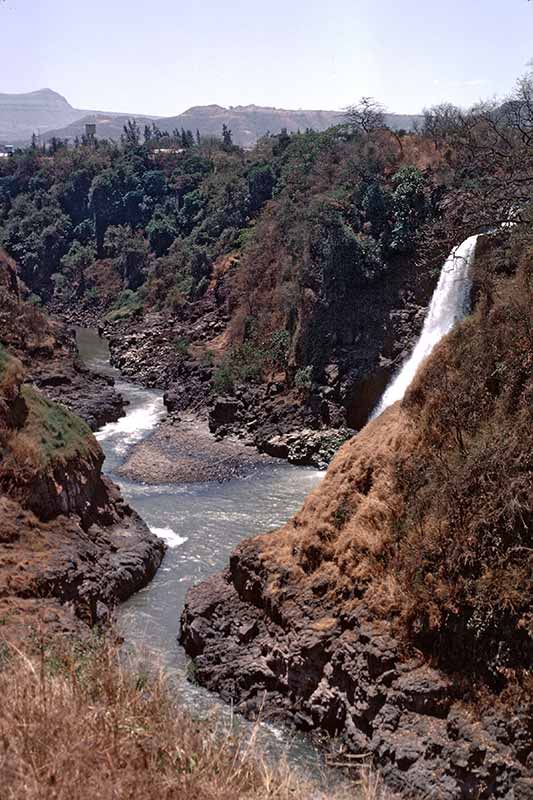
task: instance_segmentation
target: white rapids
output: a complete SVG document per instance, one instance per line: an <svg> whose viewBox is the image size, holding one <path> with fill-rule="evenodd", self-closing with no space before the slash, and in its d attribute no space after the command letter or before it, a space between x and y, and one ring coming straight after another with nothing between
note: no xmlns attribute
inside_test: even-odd
<svg viewBox="0 0 533 800"><path fill-rule="evenodd" d="M188 541L188 537L183 537L176 533L172 528L168 527L163 528L159 527L151 526L150 531L164 540L169 548L174 548L180 546Z"/></svg>
<svg viewBox="0 0 533 800"><path fill-rule="evenodd" d="M145 438L150 431L154 429L166 413L162 398L150 396L148 400L141 406L128 411L125 416L117 421L106 424L95 434L99 442L110 440L117 454L125 454L130 447Z"/></svg>
<svg viewBox="0 0 533 800"><path fill-rule="evenodd" d="M473 261L478 236L474 234L452 250L443 267L419 338L410 356L389 384L372 414L371 419L376 417L389 406L402 399L422 362L428 357L436 345L452 328L456 322L460 320L468 313L471 287L470 268Z"/></svg>

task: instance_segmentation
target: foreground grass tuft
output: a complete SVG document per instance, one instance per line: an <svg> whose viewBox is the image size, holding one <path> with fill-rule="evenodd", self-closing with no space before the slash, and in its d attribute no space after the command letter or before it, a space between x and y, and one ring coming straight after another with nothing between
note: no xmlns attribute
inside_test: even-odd
<svg viewBox="0 0 533 800"><path fill-rule="evenodd" d="M193 719L173 698L162 675L148 678L121 667L115 649L107 643L95 640L90 646L64 645L29 656L12 646L0 665L0 693L3 699L0 720L0 783L4 800L75 800L131 798L155 799L180 798L191 800L279 799L304 800L347 797L383 800L381 786L369 775L346 795L336 792L325 794L289 769L288 764L270 765L256 751L253 738L237 737L220 722Z"/></svg>

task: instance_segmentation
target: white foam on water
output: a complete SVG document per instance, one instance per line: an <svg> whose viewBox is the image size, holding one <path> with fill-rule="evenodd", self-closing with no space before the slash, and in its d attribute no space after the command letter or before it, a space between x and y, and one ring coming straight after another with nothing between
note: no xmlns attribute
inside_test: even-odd
<svg viewBox="0 0 533 800"><path fill-rule="evenodd" d="M117 421L108 423L95 434L98 441L113 440L113 448L116 453L121 454L125 453L129 447L143 439L151 430L155 428L164 415L165 410L162 398L152 398L145 404L131 411Z"/></svg>
<svg viewBox="0 0 533 800"><path fill-rule="evenodd" d="M150 527L150 531L154 534L163 539L170 548L176 548L188 541L188 537L182 537L170 528Z"/></svg>
<svg viewBox="0 0 533 800"><path fill-rule="evenodd" d="M422 362L428 357L436 345L469 310L469 299L471 286L470 267L473 261L478 236L476 235L467 239L461 244L453 249L444 265L427 314L421 334L412 353L389 384L372 414L371 419L376 417L389 406L402 399Z"/></svg>

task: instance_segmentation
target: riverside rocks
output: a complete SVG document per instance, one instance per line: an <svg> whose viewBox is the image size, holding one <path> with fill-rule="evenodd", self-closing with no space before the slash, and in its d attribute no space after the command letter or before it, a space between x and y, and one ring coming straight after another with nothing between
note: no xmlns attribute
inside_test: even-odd
<svg viewBox="0 0 533 800"><path fill-rule="evenodd" d="M274 436L267 440L259 443L260 451L279 458L285 458L291 463L299 465L311 465L321 469L325 469L341 445L355 433L347 429L325 429L318 431L304 429L287 434Z"/></svg>
<svg viewBox="0 0 533 800"><path fill-rule="evenodd" d="M65 407L47 400L34 386L29 386L20 361L4 351L0 372L0 440L3 446L0 466L0 613L3 640L62 630L76 630L84 623L91 625L107 621L116 605L144 585L152 578L164 555L165 543L153 535L137 514L122 500L118 487L102 475L103 453L88 426ZM26 364L37 372L41 365L31 359L31 351L27 348L21 352Z"/></svg>
<svg viewBox="0 0 533 800"><path fill-rule="evenodd" d="M91 625L108 622L116 605L147 584L156 572L165 552L164 542L152 534L138 515L122 501L117 489L108 482L107 486L114 519L107 523L95 521L84 528L76 516L60 515L44 523L31 512L22 509L18 503L4 496L0 500L0 616L3 620L2 638L18 638L23 635L74 629L83 624Z"/></svg>
<svg viewBox="0 0 533 800"><path fill-rule="evenodd" d="M70 364L49 363L44 367L40 367L30 372L30 377L37 386L51 399L61 402L85 420L94 432L106 423L116 421L125 414L123 397L115 390L113 378L97 374L86 368L76 359Z"/></svg>
<svg viewBox="0 0 533 800"><path fill-rule="evenodd" d="M35 384L50 398L61 402L80 416L95 430L106 422L117 421L124 413L124 405L122 397L114 388L113 378L96 374L81 363L77 353L74 331L62 322L48 318L36 307L22 298L28 293L26 287L17 280L15 264L0 249L0 339L7 350L21 361L26 371L26 381Z"/></svg>
<svg viewBox="0 0 533 800"><path fill-rule="evenodd" d="M195 678L248 717L282 720L308 732L316 728L343 740L349 751L372 757L390 788L411 796L458 800L462 798L501 798L527 800L533 798L533 732L528 726L525 709L510 718L496 706L476 718L460 701L454 679L430 667L421 657L407 658L387 622L372 620L363 606L347 615L323 599L328 582L320 579L308 592L290 581L275 595L270 587L272 578L263 567L258 546L252 540L244 543L232 554L229 572L214 576L190 591L182 617L180 641L195 662Z"/></svg>
<svg viewBox="0 0 533 800"><path fill-rule="evenodd" d="M396 509L401 508L402 496L394 479L397 451L413 452L415 432L407 413L396 403L340 449L319 486L306 499L301 510L280 530L244 541L231 556L228 570L211 578L189 591L181 620L180 641L194 661L196 680L247 716L286 721L305 731L318 731L343 742L347 752L372 758L390 787L408 796L463 800L499 798L507 800L533 800L533 730L530 699L525 691L506 696L491 689L465 659L453 670L445 661L438 669L435 651L407 634L402 611L411 607L402 584L398 584Z"/></svg>

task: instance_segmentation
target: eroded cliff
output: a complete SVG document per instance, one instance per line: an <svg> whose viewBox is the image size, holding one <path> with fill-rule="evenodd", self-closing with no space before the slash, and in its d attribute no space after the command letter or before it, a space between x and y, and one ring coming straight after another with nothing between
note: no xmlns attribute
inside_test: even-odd
<svg viewBox="0 0 533 800"><path fill-rule="evenodd" d="M88 425L62 405L48 400L34 386L24 382L28 377L21 363L0 345L0 613L3 638L15 638L44 631L79 627L80 621L91 625L108 619L115 605L148 582L161 562L164 552L164 543L151 533L138 515L122 501L117 487L102 476L103 454Z"/></svg>
<svg viewBox="0 0 533 800"><path fill-rule="evenodd" d="M533 797L533 718L531 705L533 645L531 575L533 486L531 302L532 238L531 230L482 239L475 268L476 312L443 341L417 377L402 404L388 410L341 448L322 482L295 517L279 531L244 542L232 555L228 571L191 590L182 619L181 640L194 660L197 679L248 715L267 714L290 720L303 729L317 728L344 739L350 749L373 757L391 786L411 794L448 798Z"/></svg>

